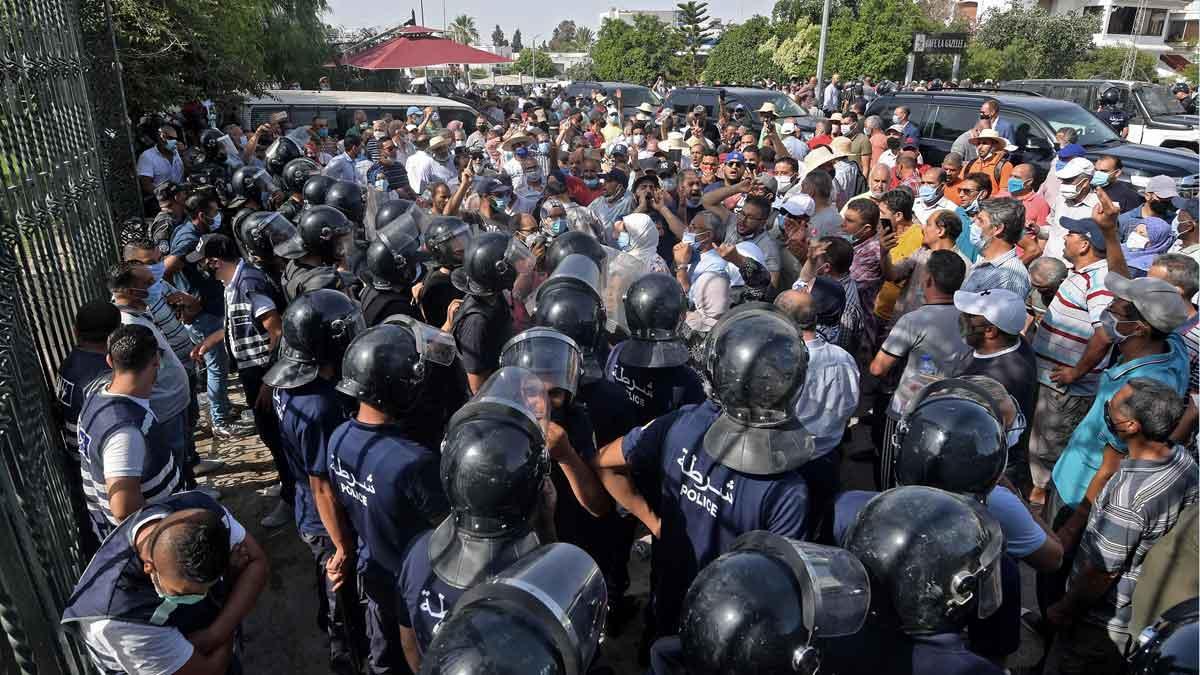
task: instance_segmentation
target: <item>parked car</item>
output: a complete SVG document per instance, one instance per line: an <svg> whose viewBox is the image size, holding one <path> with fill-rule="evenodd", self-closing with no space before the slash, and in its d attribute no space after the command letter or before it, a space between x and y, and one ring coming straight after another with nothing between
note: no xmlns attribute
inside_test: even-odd
<svg viewBox="0 0 1200 675"><path fill-rule="evenodd" d="M1185 114L1167 86L1143 82L1101 79L1097 80L1017 80L1004 83L1003 88L1032 92L1052 98L1074 102L1088 110L1096 111L1100 109L1099 99L1102 93L1111 87L1120 91L1121 104L1130 118L1126 141L1169 148L1176 148L1200 152L1200 117Z"/></svg>
<svg viewBox="0 0 1200 675"><path fill-rule="evenodd" d="M960 90L932 92L902 92L884 95L871 102L867 112L888 120L896 106L904 106L910 110L910 119L921 131L920 149L925 163L938 165L959 136L978 122L980 104L990 97L1000 103L1000 117L1015 126L1017 147L1013 161L1034 164L1039 184L1050 167L1056 151L1054 139L1057 130L1068 126L1077 130L1079 144L1086 149L1088 158L1094 160L1107 153L1119 158L1124 164L1123 175L1136 187L1143 188L1150 176L1165 175L1175 178L1181 194L1195 195L1199 181L1197 156L1189 151L1144 145L1123 140L1096 115L1074 103L1040 96L982 91Z"/></svg>
<svg viewBox="0 0 1200 675"><path fill-rule="evenodd" d="M411 105L423 109L430 106L438 113L442 126L453 120L462 121L467 128L473 128L477 115L476 110L461 102L440 97L412 94L399 94L386 92L351 91L277 90L267 90L260 96L247 99L242 106L239 118L241 126L249 132L268 121L271 115L278 112L286 112L294 125L308 125L312 117L319 115L327 118L332 131L340 135L352 124L354 111L363 109L370 120L380 119L388 112L398 119L404 119L407 110Z"/></svg>
<svg viewBox="0 0 1200 675"><path fill-rule="evenodd" d="M622 113L625 118L631 117L637 113L638 106L647 102L657 110L662 105L662 99L658 94L648 87L636 84L607 81L595 81L577 80L568 85L565 90L565 96L587 98L595 91L600 91L611 97L615 96L615 92L619 89L622 94Z"/></svg>
<svg viewBox="0 0 1200 675"><path fill-rule="evenodd" d="M785 94L772 90L742 87L681 87L670 90L662 105L671 107L676 114L686 115L697 105L702 105L706 108L709 118L715 121L718 117L719 98L724 95L726 107L730 112L738 104L744 105L749 114L750 122L749 126L757 133L762 128L762 121L757 112L764 102L770 102L775 105L777 114L777 124L781 124L784 119L793 119L805 137L811 137L815 130L815 119Z"/></svg>

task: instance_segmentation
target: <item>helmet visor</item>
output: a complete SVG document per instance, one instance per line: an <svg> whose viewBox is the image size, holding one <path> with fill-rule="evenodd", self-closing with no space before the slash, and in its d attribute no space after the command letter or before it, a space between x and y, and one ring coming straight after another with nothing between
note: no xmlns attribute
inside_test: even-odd
<svg viewBox="0 0 1200 675"><path fill-rule="evenodd" d="M989 540L980 556L980 568L974 575L978 595L977 612L980 619L990 616L998 610L1002 600L1002 592L1000 555L1003 553L1004 535L999 523L986 512L981 512L980 518L989 535ZM976 507L982 511L984 507Z"/></svg>
<svg viewBox="0 0 1200 675"><path fill-rule="evenodd" d="M580 376L583 369L582 356L579 348L571 338L555 330L544 328L532 328L511 339L502 351L500 366L518 366L530 371L540 377L549 389L561 389L567 391L572 397L576 395Z"/></svg>
<svg viewBox="0 0 1200 675"><path fill-rule="evenodd" d="M475 406L482 406L510 411L517 415L533 428L540 430L544 442L549 420L550 406L547 387L539 376L521 367L510 366L500 368L484 383L464 408Z"/></svg>
<svg viewBox="0 0 1200 675"><path fill-rule="evenodd" d="M565 257L551 273L551 279L568 278L575 279L593 290L597 296L601 296L604 282L600 268L587 256L580 254L572 254Z"/></svg>
<svg viewBox="0 0 1200 675"><path fill-rule="evenodd" d="M639 278L647 273L647 266L643 261L627 253L610 249L606 267L603 271L604 280L601 297L604 303L607 316L607 328L612 331L628 332L628 325L625 317L624 296L631 285Z"/></svg>
<svg viewBox="0 0 1200 675"><path fill-rule="evenodd" d="M267 241L275 255L281 258L290 259L296 259L302 257L305 253L300 236L295 225L280 213L276 212L265 212L264 221L259 225L260 229L259 241Z"/></svg>
<svg viewBox="0 0 1200 675"><path fill-rule="evenodd" d="M452 365L457 354L455 340L450 334L446 333L407 315L397 314L386 318L382 323L400 325L407 327L413 335L422 362L433 363L443 367Z"/></svg>

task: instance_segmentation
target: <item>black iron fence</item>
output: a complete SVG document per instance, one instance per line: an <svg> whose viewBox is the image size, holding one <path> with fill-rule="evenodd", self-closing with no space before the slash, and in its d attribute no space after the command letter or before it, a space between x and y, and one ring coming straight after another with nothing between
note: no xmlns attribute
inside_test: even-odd
<svg viewBox="0 0 1200 675"><path fill-rule="evenodd" d="M0 671L49 674L90 672L80 646L59 628L58 618L82 565L69 498L63 480L63 450L50 408L55 374L72 343L73 313L81 304L102 294L102 270L116 258L116 244L104 182L104 169L89 90L91 55L83 46L76 0L0 0L0 373L0 633Z"/></svg>

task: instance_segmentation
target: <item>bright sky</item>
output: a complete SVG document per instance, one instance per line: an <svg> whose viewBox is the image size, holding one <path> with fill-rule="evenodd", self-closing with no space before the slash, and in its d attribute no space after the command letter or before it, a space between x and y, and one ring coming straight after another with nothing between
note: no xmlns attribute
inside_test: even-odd
<svg viewBox="0 0 1200 675"><path fill-rule="evenodd" d="M483 44L490 44L490 35L498 23L510 41L515 28L520 28L526 45L539 35L538 42L549 39L555 26L562 20L572 20L578 25L591 27L595 31L599 30L600 14L615 6L624 9L646 9L665 10L675 8L675 3L668 0L640 0L627 5L614 4L613 0L583 0L557 5L561 7L570 6L569 12L548 11L554 5L545 2L524 0L515 3L472 0L424 0L424 25L433 28L443 28L443 6L446 23L462 13L474 17ZM328 23L352 28L393 25L407 20L410 10L416 10L417 21L422 24L420 0L412 0L412 4L379 0L327 0L332 12L326 17ZM727 21L741 21L755 14L769 15L775 0L709 0L709 16Z"/></svg>

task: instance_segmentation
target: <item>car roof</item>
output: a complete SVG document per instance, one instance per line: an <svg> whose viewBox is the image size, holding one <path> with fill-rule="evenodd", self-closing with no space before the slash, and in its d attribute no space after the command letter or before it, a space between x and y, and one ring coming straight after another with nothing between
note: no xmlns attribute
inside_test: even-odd
<svg viewBox="0 0 1200 675"><path fill-rule="evenodd" d="M366 107L385 106L389 107L408 106L423 107L427 106L469 108L466 104L442 97L414 94L401 94L389 92L361 91L280 90L265 90L261 96L249 97L246 101L246 105L267 105L349 107L357 106Z"/></svg>
<svg viewBox="0 0 1200 675"><path fill-rule="evenodd" d="M1084 83L1107 84L1117 84L1129 86L1147 84L1152 84L1147 82L1104 78L1091 78L1089 79L1022 79L1008 81L1011 83L1046 83L1050 84L1059 83Z"/></svg>
<svg viewBox="0 0 1200 675"><path fill-rule="evenodd" d="M1023 93L1003 93L991 90L956 90L954 91L922 92L900 92L890 93L879 97L872 102L872 107L878 101L892 98L900 101L909 100L920 100L932 102L947 101L961 102L976 105L986 99L998 100L1002 108L1006 106L1036 111L1078 105L1073 102Z"/></svg>

